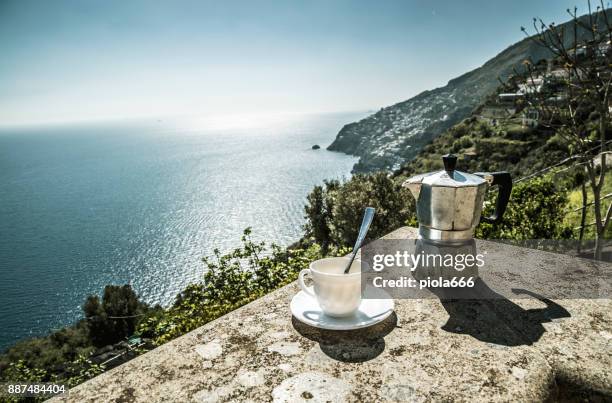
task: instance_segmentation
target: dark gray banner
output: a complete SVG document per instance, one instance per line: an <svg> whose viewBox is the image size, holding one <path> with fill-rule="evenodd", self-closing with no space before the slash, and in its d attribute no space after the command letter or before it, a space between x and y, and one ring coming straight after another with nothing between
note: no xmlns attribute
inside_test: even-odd
<svg viewBox="0 0 612 403"><path fill-rule="evenodd" d="M441 244L419 239L379 239L365 246L361 249L362 271L362 298L383 298L498 299L536 298L541 299L597 299L610 298L612 294L612 264L607 253L603 254L606 260L595 260L578 256L578 241L529 240L517 242L476 240L457 244ZM582 244L581 253L593 246ZM612 244L608 241L603 250L607 252Z"/></svg>

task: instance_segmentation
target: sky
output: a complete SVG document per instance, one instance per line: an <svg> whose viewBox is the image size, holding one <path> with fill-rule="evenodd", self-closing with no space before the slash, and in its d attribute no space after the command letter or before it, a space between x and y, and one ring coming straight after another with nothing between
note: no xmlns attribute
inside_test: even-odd
<svg viewBox="0 0 612 403"><path fill-rule="evenodd" d="M445 1L437 0L372 1L368 0L239 1L85 0L0 0L0 126L181 115L211 115L298 113L375 110L409 98L425 90L445 85L451 79L479 66L511 44L523 38L520 26L529 26L534 15L556 23L567 20L566 8L585 4L580 0Z"/></svg>

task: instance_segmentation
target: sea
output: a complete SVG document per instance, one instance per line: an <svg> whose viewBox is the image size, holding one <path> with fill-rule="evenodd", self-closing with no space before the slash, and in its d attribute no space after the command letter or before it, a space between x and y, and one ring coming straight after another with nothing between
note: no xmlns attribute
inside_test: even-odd
<svg viewBox="0 0 612 403"><path fill-rule="evenodd" d="M82 317L81 305L89 294L101 294L105 285L129 283L145 302L168 306L187 284L200 281L206 269L201 259L217 248L223 252L238 246L244 228L252 227L253 239L287 245L299 239L303 232L305 201L312 187L330 178L347 179L357 158L325 150L344 124L364 118L365 112L302 115L194 117L133 120L10 128L0 129L0 351L21 339L43 335L72 323ZM311 148L316 144L322 146L318 151Z"/></svg>

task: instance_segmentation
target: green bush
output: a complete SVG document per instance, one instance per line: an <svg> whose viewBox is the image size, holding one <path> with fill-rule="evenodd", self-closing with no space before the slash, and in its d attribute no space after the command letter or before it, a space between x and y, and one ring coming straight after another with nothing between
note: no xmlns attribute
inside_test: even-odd
<svg viewBox="0 0 612 403"><path fill-rule="evenodd" d="M324 187L316 187L308 198L308 203L305 208L307 223L305 227L305 235L324 247L331 245L342 247L352 246L357 236L364 209L369 206L376 208L376 215L369 232L369 238L374 239L404 225L411 216L414 209L414 203L410 192L383 172L367 175L355 175L348 182L341 184L336 181L326 182Z"/></svg>
<svg viewBox="0 0 612 403"><path fill-rule="evenodd" d="M89 296L83 306L83 310L88 321L91 341L97 346L102 346L116 343L133 334L140 317L147 311L148 306L140 301L130 285L119 286L113 285L107 285L104 290L101 304L97 295Z"/></svg>
<svg viewBox="0 0 612 403"><path fill-rule="evenodd" d="M133 334L141 315L149 311L149 307L140 301L129 285L119 286L110 285L105 287L101 303L97 296L89 296L83 306L85 317L75 324L56 331L46 336L23 340L10 347L4 354L0 355L0 380L4 381L41 382L60 381L73 386L102 372L104 368L91 362L89 358L97 347L115 343ZM119 316L129 316L126 318L115 318Z"/></svg>
<svg viewBox="0 0 612 403"><path fill-rule="evenodd" d="M334 199L331 194L336 191L340 186L340 182L336 180L324 181L324 187L316 185L307 197L307 203L305 207L307 222L304 227L305 234L315 239L321 246L324 253L328 250L331 240L331 231L329 222L332 216Z"/></svg>
<svg viewBox="0 0 612 403"><path fill-rule="evenodd" d="M476 229L475 235L479 238L490 239L511 239L516 240L539 239L567 239L572 237L572 229L562 223L568 198L567 190L557 187L549 176L519 183L514 186L507 209L500 224L494 225L482 222ZM494 208L493 199L494 195L488 198L484 214L491 214Z"/></svg>
<svg viewBox="0 0 612 403"><path fill-rule="evenodd" d="M242 238L242 246L222 256L216 249L213 256L203 259L207 268L202 283L192 284L186 287L177 297L173 306L167 310L159 312L141 321L138 327L139 334L155 339L156 344L161 344L192 330L276 289L297 279L298 272L307 267L312 261L323 257L322 250L316 243L305 249L283 249L273 244L268 250L264 242L256 243L251 238L251 230L247 227ZM334 248L327 252L332 256L348 254L348 249Z"/></svg>

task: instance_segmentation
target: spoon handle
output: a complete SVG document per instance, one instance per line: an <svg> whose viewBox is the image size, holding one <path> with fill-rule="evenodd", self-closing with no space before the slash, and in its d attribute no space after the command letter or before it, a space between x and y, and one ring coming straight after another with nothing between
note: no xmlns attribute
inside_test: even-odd
<svg viewBox="0 0 612 403"><path fill-rule="evenodd" d="M348 273L357 253L361 246L366 236L372 221L375 213L375 209L371 207L367 207L365 210L361 225L357 239L352 252L351 257L344 271L344 274L348 274Z"/></svg>

